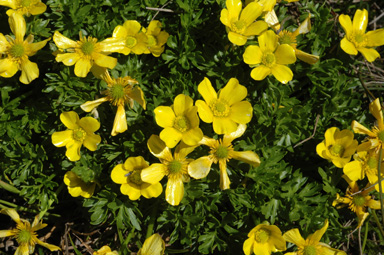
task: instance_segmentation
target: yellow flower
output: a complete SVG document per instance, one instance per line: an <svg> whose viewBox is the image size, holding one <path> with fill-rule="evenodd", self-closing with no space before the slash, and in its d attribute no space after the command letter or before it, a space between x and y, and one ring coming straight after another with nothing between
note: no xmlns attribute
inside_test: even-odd
<svg viewBox="0 0 384 255"><path fill-rule="evenodd" d="M39 76L39 70L37 64L29 61L28 57L35 55L35 53L46 45L50 38L40 42L33 43L33 35L29 35L24 41L24 37L26 32L26 23L22 15L15 13L9 17L9 23L12 33L15 35L15 39L8 35L5 36L0 32L0 57L5 54L6 58L0 58L0 76L8 78L13 76L18 70L22 71L19 81L27 85Z"/></svg>
<svg viewBox="0 0 384 255"><path fill-rule="evenodd" d="M382 109L379 99L378 98L369 104L369 109L371 113L377 120L377 125L376 125L370 130L365 127L356 121L352 121L351 125L354 132L360 134L364 134L369 136L366 142L362 143L370 149L374 149L377 150L381 147L382 147L384 140L384 125Z"/></svg>
<svg viewBox="0 0 384 255"><path fill-rule="evenodd" d="M308 236L308 237L305 241L297 228L287 231L283 236L286 241L295 244L299 249L295 252L284 253L286 255L323 255L327 254L338 255L346 255L346 253L340 250L334 249L328 245L324 243L320 242L321 238L324 234L328 227L328 220L325 220L325 223L323 227L312 234Z"/></svg>
<svg viewBox="0 0 384 255"><path fill-rule="evenodd" d="M169 34L165 31L161 31L161 22L156 20L152 20L146 30L144 30L147 37L147 51L143 53L148 53L146 54L152 53L153 56L158 57L163 53L164 49L164 45L167 41L169 37Z"/></svg>
<svg viewBox="0 0 384 255"><path fill-rule="evenodd" d="M160 133L160 137L165 143L167 147L171 148L175 147L180 140L181 140L186 144L190 146L196 146L203 136L203 133L199 127L199 119L197 115L197 107L193 105L193 99L188 96L180 94L174 99L174 105L170 107L168 106L159 106L154 109L156 123L160 126L164 128Z"/></svg>
<svg viewBox="0 0 384 255"><path fill-rule="evenodd" d="M231 42L236 45L242 46L246 43L248 38L253 36L258 35L267 29L268 25L263 21L255 21L261 14L263 10L262 6L257 3L249 3L242 11L242 4L241 0L227 0L226 5L227 9L223 9L221 12L220 20L226 27L228 31L228 37Z"/></svg>
<svg viewBox="0 0 384 255"><path fill-rule="evenodd" d="M205 78L198 86L198 90L204 99L206 101L197 100L195 104L198 108L198 112L201 120L207 123L213 123L213 129L216 134L228 134L233 132L237 129L239 124L245 124L251 121L253 110L252 105L247 101L242 101L247 95L247 90L245 86L240 85L236 78L231 78L224 88L219 91L219 94L217 94L208 78Z"/></svg>
<svg viewBox="0 0 384 255"><path fill-rule="evenodd" d="M244 62L250 65L258 65L251 71L251 77L256 80L263 80L267 76L271 74L278 80L284 84L293 79L293 74L290 68L285 65L294 63L296 61L295 50L290 45L286 44L278 45L278 37L273 31L269 30L260 35L258 38L259 46L253 45L248 46L245 51L243 55Z"/></svg>
<svg viewBox="0 0 384 255"><path fill-rule="evenodd" d="M109 246L103 246L97 251L93 252L93 255L118 255L118 253L115 249L113 252Z"/></svg>
<svg viewBox="0 0 384 255"><path fill-rule="evenodd" d="M268 12L272 11L274 7L276 4L276 0L246 0L246 3L247 5L253 2L255 2L261 5L262 7L262 11L264 12Z"/></svg>
<svg viewBox="0 0 384 255"><path fill-rule="evenodd" d="M384 28L372 31L366 33L366 29L368 24L368 11L365 9L362 10L358 9L355 14L352 22L349 16L343 14L339 16L339 21L342 27L345 32L345 36L340 43L341 48L348 54L357 56L358 52L362 53L364 57L367 61L372 62L381 55L373 48L379 46L384 45Z"/></svg>
<svg viewBox="0 0 384 255"><path fill-rule="evenodd" d="M141 180L148 183L154 184L159 182L164 176L168 177L165 196L168 203L172 205L178 205L184 196L184 186L183 182L188 182L190 178L188 174L188 165L193 159L187 159L186 156L193 151L195 147L186 146L186 145L182 143L177 146L173 157L170 150L165 144L158 135L152 135L148 141L148 147L151 153L159 159L161 163L155 163L142 170L141 175Z"/></svg>
<svg viewBox="0 0 384 255"><path fill-rule="evenodd" d="M357 140L354 140L354 135L352 131L346 129L341 131L337 127L333 127L328 129L325 133L325 139L321 143L317 145L316 150L318 155L323 158L331 161L337 168L342 168L351 160L351 156L355 153L358 144Z"/></svg>
<svg viewBox="0 0 384 255"><path fill-rule="evenodd" d="M346 197L340 197L338 193L335 201L334 200L332 205L338 208L344 207L342 206L336 206L339 204L343 204L348 205L348 207L351 211L355 212L358 218L358 224L357 228L361 227L364 221L369 214L367 211L367 207L375 210L380 209L380 201L373 200L371 196L369 196L369 192L371 192L375 187L366 188L359 192L359 188L357 182L350 180L347 176L343 176L346 181L348 182L349 186L346 192Z"/></svg>
<svg viewBox="0 0 384 255"><path fill-rule="evenodd" d="M123 164L119 164L112 169L111 176L114 183L121 184L121 194L128 195L130 200L137 200L142 195L146 198L158 197L162 193L163 189L161 183L157 182L153 184L147 183L142 181L141 177L141 173L143 169L149 167L148 163L144 159L143 157L140 156L136 157L129 157Z"/></svg>
<svg viewBox="0 0 384 255"><path fill-rule="evenodd" d="M117 65L117 59L106 55L114 52L118 52L124 47L124 43L122 40L118 40L114 38L109 38L98 43L96 38L90 37L87 38L82 35L82 32L79 33L80 41L74 41L64 36L59 31L55 31L53 38L56 45L59 49L59 52L56 57L56 62L63 62L67 66L75 65L74 72L77 77L86 77L93 66L112 69Z"/></svg>
<svg viewBox="0 0 384 255"><path fill-rule="evenodd" d="M95 135L94 132L99 129L100 123L95 119L91 117L84 117L79 120L79 117L77 113L73 111L64 112L60 115L60 119L64 125L69 129L62 131L56 132L52 134L52 143L57 147L61 147L66 146L67 150L66 155L70 161L76 161L80 159L80 149L83 144L88 150L94 151L97 149L97 145L100 143L101 139L100 135Z"/></svg>
<svg viewBox="0 0 384 255"><path fill-rule="evenodd" d="M14 255L28 255L34 253L35 245L38 244L50 250L50 251L54 251L61 250L60 247L46 243L37 238L37 234L35 232L47 226L48 225L41 222L39 215L36 216L31 226L29 221L20 218L19 214L13 209L2 209L0 212L9 215L17 224L16 228L9 230L0 230L0 238L11 236L15 237L19 245Z"/></svg>
<svg viewBox="0 0 384 255"><path fill-rule="evenodd" d="M242 161L251 165L255 167L259 166L260 162L259 156L255 153L251 151L234 151L232 143L233 140L243 135L246 129L246 124L240 124L235 132L231 133L227 135L224 135L223 139L218 140L210 138L204 136L200 143L210 147L211 148L210 155L202 157L196 160L191 162L188 167L188 172L190 176L196 179L200 179L207 176L211 168L212 163L219 163L220 173L220 188L223 190L230 188L230 182L227 171L227 162L232 158Z"/></svg>
<svg viewBox="0 0 384 255"><path fill-rule="evenodd" d="M165 243L159 234L156 233L146 239L142 247L138 252L137 255L163 255L165 250Z"/></svg>
<svg viewBox="0 0 384 255"><path fill-rule="evenodd" d="M93 195L96 183L92 182L88 183L84 182L81 178L71 171L67 171L64 177L64 182L67 186L69 192L71 196L76 197L81 196L85 198L89 198Z"/></svg>
<svg viewBox="0 0 384 255"><path fill-rule="evenodd" d="M8 16L10 16L14 13L17 13L21 15L25 15L29 17L31 15L36 15L44 13L46 10L47 6L39 0L0 0L0 5L10 7L11 9L6 12Z"/></svg>
<svg viewBox="0 0 384 255"><path fill-rule="evenodd" d="M122 26L120 25L115 28L113 32L113 37L123 41L125 46L117 52L127 55L131 53L131 52L138 55L143 53L148 52L148 39L146 34L142 31L140 23L135 20L126 20Z"/></svg>
<svg viewBox="0 0 384 255"><path fill-rule="evenodd" d="M93 101L88 101L80 106L84 111L89 112L91 111L102 103L107 101L111 102L115 106L117 106L117 111L115 117L111 134L113 136L124 132L128 129L125 108L126 103L131 108L133 109L134 101L138 102L146 110L146 102L144 98L144 94L140 87L136 86L139 83L137 81L128 76L121 78L111 78L108 71L104 69L104 73L100 77L106 82L108 86L107 90L101 93L108 95L107 96Z"/></svg>
<svg viewBox="0 0 384 255"><path fill-rule="evenodd" d="M273 252L283 251L286 250L286 242L282 236L282 232L277 226L273 225L259 224L249 232L248 236L249 238L244 242L243 246L243 250L246 255L252 254L252 251L256 255L269 255Z"/></svg>

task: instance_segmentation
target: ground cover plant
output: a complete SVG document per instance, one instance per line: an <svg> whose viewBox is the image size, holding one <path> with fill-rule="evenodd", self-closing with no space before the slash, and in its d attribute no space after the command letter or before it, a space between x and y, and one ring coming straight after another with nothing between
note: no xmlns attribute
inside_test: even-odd
<svg viewBox="0 0 384 255"><path fill-rule="evenodd" d="M143 0L47 0L0 0L0 170L0 254L298 254L302 255L345 254L382 254L384 250L383 171L384 120L382 111L384 72L382 59L384 40L384 3L376 1L261 0L257 1L223 0Z"/></svg>

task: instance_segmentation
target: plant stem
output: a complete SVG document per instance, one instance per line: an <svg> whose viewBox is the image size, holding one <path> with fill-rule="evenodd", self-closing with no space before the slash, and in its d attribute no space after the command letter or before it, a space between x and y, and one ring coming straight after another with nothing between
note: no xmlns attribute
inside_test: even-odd
<svg viewBox="0 0 384 255"><path fill-rule="evenodd" d="M153 206L150 216L149 224L148 225L146 234L146 238L149 238L153 233L154 226L156 218L158 207L158 201L160 200L157 200L157 201Z"/></svg>
<svg viewBox="0 0 384 255"><path fill-rule="evenodd" d="M364 250L365 248L368 235L369 221L366 221L365 225L365 229L364 238L362 246L362 252L364 255Z"/></svg>
<svg viewBox="0 0 384 255"><path fill-rule="evenodd" d="M384 232L383 228L382 228L379 220L376 214L375 210L371 210L371 212L376 223L380 231L379 234L379 236L382 242L384 242Z"/></svg>

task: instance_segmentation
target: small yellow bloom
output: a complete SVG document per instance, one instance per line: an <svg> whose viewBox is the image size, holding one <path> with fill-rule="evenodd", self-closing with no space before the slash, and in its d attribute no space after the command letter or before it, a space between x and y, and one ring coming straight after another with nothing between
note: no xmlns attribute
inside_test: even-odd
<svg viewBox="0 0 384 255"><path fill-rule="evenodd" d="M246 124L240 124L235 132L229 134L224 136L222 140L218 140L210 138L204 136L200 143L201 144L211 147L210 155L202 157L196 160L191 162L188 167L188 172L190 176L196 179L200 179L207 176L211 168L212 163L219 163L220 173L220 188L223 190L230 188L230 182L227 171L227 162L232 158L242 161L256 167L260 165L260 161L259 156L255 153L251 151L234 151L232 143L233 140L243 135L246 129Z"/></svg>
<svg viewBox="0 0 384 255"><path fill-rule="evenodd" d="M358 218L358 224L357 228L361 227L364 221L369 214L367 211L368 207L375 210L380 209L380 201L373 200L371 196L369 196L369 192L371 192L374 188L374 187L363 189L360 193L358 185L355 181L350 180L348 177L344 176L349 185L348 189L347 189L345 197L340 197L338 193L336 200L334 200L332 205L338 208L344 207L337 205L342 204L348 205L348 207L351 211L355 212Z"/></svg>
<svg viewBox="0 0 384 255"><path fill-rule="evenodd" d="M346 255L346 253L340 250L334 249L328 245L324 243L320 242L321 239L328 227L328 220L325 220L325 223L323 227L312 234L308 236L308 237L305 241L297 228L287 231L283 236L286 241L295 244L299 249L295 252L284 253L287 255L323 255L327 254L338 255Z"/></svg>
<svg viewBox="0 0 384 255"><path fill-rule="evenodd" d="M156 233L146 239L142 247L138 252L137 255L163 255L165 250L165 243L159 234Z"/></svg>
<svg viewBox="0 0 384 255"><path fill-rule="evenodd" d="M113 252L109 246L103 246L97 251L93 252L93 255L118 255L118 253L115 249Z"/></svg>
<svg viewBox="0 0 384 255"><path fill-rule="evenodd" d="M286 242L283 237L281 230L277 226L273 225L259 224L249 232L248 236L249 238L244 242L243 246L243 250L246 255L250 255L253 253L256 255L269 255L273 252L283 251L286 250Z"/></svg>
<svg viewBox="0 0 384 255"><path fill-rule="evenodd" d="M261 5L262 6L262 10L265 14L265 12L269 12L273 10L273 9L276 4L276 0L247 0L245 1L247 5L253 2L255 2Z"/></svg>
<svg viewBox="0 0 384 255"><path fill-rule="evenodd" d="M147 54L152 53L153 56L158 57L162 54L164 50L164 46L167 41L169 37L169 34L165 31L161 31L161 26L162 28L161 22L156 20L152 20L146 30L144 30L147 37L147 51L143 52Z"/></svg>
<svg viewBox="0 0 384 255"><path fill-rule="evenodd" d="M362 53L364 57L367 61L372 62L381 55L373 48L379 46L384 45L384 28L372 31L366 33L366 29L368 24L368 11L365 9L362 10L358 9L355 14L352 22L349 16L343 14L339 16L339 21L342 27L345 32L345 36L340 43L341 48L348 54L353 55L357 55L358 52Z"/></svg>
<svg viewBox="0 0 384 255"><path fill-rule="evenodd" d="M20 83L28 84L39 76L39 70L37 64L29 61L28 57L35 55L37 51L44 47L50 38L40 42L33 43L33 35L29 35L24 41L24 37L26 32L26 23L22 15L14 12L9 18L9 24L12 32L15 36L15 38L8 35L5 36L0 32L0 57L3 55L7 57L0 59L0 76L8 78L13 76L19 70L21 70Z"/></svg>
<svg viewBox="0 0 384 255"><path fill-rule="evenodd" d="M52 143L57 147L61 147L66 146L67 150L66 155L70 161L76 161L80 159L80 149L82 145L92 151L96 151L97 147L101 140L100 136L93 133L100 128L100 123L95 119L91 117L84 117L80 119L77 113L73 111L64 112L60 115L60 119L64 125L69 129L62 131L56 132L52 134Z"/></svg>
<svg viewBox="0 0 384 255"><path fill-rule="evenodd" d="M38 214L32 224L28 221L24 219L20 219L20 217L16 210L12 209L2 209L0 212L9 215L17 224L16 228L9 230L0 230L0 238L7 237L15 237L19 245L14 255L28 255L34 253L35 245L38 244L52 251L56 251L61 250L60 247L43 242L39 239L37 237L36 231L42 229L48 225L41 222Z"/></svg>
<svg viewBox="0 0 384 255"><path fill-rule="evenodd" d="M261 14L263 10L262 6L258 3L253 2L249 4L242 10L242 4L241 0L227 0L226 5L227 9L223 9L221 12L220 20L226 27L228 31L228 37L231 42L236 45L242 46L246 43L248 38L253 36L258 35L267 29L268 25L263 21L255 21Z"/></svg>
<svg viewBox="0 0 384 255"><path fill-rule="evenodd" d="M296 60L295 50L290 45L286 44L278 45L278 37L273 31L269 30L260 35L258 38L259 46L253 45L248 46L245 51L243 55L244 62L252 66L257 65L251 72L251 77L256 80L263 80L267 76L271 74L278 80L284 84L293 79L293 74L291 70L287 65L295 62Z"/></svg>
<svg viewBox="0 0 384 255"><path fill-rule="evenodd" d="M46 10L47 6L39 0L0 0L0 5L10 7L11 9L6 12L8 16L10 16L14 13L17 13L21 15L25 15L29 17L31 15L36 15L44 13Z"/></svg>
<svg viewBox="0 0 384 255"><path fill-rule="evenodd" d="M115 28L113 32L113 37L123 41L125 46L117 52L127 55L131 53L131 52L138 55L148 52L148 40L147 36L141 26L140 23L135 20L126 20L122 26L120 25Z"/></svg>
<svg viewBox="0 0 384 255"><path fill-rule="evenodd" d="M370 149L373 149L378 151L379 148L383 146L384 140L384 122L383 118L382 107L380 103L380 100L378 98L371 102L369 106L369 110L374 117L375 117L377 121L377 125L376 125L370 130L365 127L356 121L352 121L351 125L354 132L360 134L364 134L370 136L366 139L367 141L363 143L365 148L366 147Z"/></svg>
<svg viewBox="0 0 384 255"><path fill-rule="evenodd" d="M144 94L140 87L136 86L139 83L135 80L128 76L122 78L120 77L116 79L111 77L108 71L104 69L104 73L100 77L106 82L108 86L107 90L102 92L108 96L92 101L88 101L80 106L83 110L87 112L91 112L94 108L98 107L101 103L109 101L111 103L115 106L117 106L117 111L115 117L111 134L112 136L116 136L117 134L125 132L128 128L127 123L125 107L126 103L132 109L135 101L137 102L146 110L146 102L144 98Z"/></svg>
<svg viewBox="0 0 384 255"><path fill-rule="evenodd" d="M149 167L148 163L144 159L143 157L140 156L136 157L129 157L123 164L119 164L112 169L111 176L114 183L121 184L121 194L128 195L130 200L137 200L142 195L146 198L158 197L162 193L163 189L161 183L157 182L153 184L147 183L142 181L141 177L141 173L143 169Z"/></svg>
<svg viewBox="0 0 384 255"><path fill-rule="evenodd" d="M198 90L204 99L206 101L197 100L195 104L198 108L198 112L201 120L207 123L213 123L213 129L216 134L228 134L237 130L239 124L246 124L250 122L253 114L253 109L251 104L247 101L242 101L247 95L247 90L245 86L240 85L238 80L235 78L231 78L225 87L220 90L218 94L217 94L208 78L205 78L198 86Z"/></svg>
<svg viewBox="0 0 384 255"><path fill-rule="evenodd" d="M195 147L186 146L184 143L180 143L176 148L173 157L170 150L158 135L152 135L148 141L148 147L151 153L159 159L161 163L155 163L142 170L141 175L141 180L148 183L154 184L159 182L164 176L168 177L165 196L168 203L172 205L178 205L184 196L184 186L183 182L188 182L190 178L188 174L188 165L193 159L186 159L187 155L193 151Z"/></svg>
<svg viewBox="0 0 384 255"><path fill-rule="evenodd" d="M323 158L331 161L335 166L339 168L343 168L351 159L351 157L355 152L357 148L358 144L357 140L354 140L354 135L352 131L346 129L341 131L337 127L333 127L328 129L325 133L325 139L321 143L317 145L316 150L318 155Z"/></svg>
<svg viewBox="0 0 384 255"><path fill-rule="evenodd" d="M93 195L96 184L96 183L92 182L88 183L84 182L81 178L71 171L67 171L64 177L64 182L67 186L69 192L71 196L76 197L81 196L85 198L89 198Z"/></svg>
<svg viewBox="0 0 384 255"><path fill-rule="evenodd" d="M199 119L197 113L197 107L193 105L193 99L188 96L180 94L174 99L174 105L170 107L168 106L159 106L154 109L156 123L160 126L164 128L160 133L160 137L165 143L167 147L172 148L176 146L179 142L181 140L186 144L190 146L196 146L203 136L203 133L199 127Z"/></svg>
<svg viewBox="0 0 384 255"><path fill-rule="evenodd" d="M63 62L67 66L75 65L74 72L77 77L86 77L92 67L96 66L97 67L113 69L117 63L117 59L106 55L118 51L124 48L124 43L122 40L118 40L114 38L109 38L98 43L96 38L90 37L87 38L82 35L82 32L79 33L80 41L74 41L62 35L60 32L56 31L53 36L53 40L59 49L59 52L56 56L56 62Z"/></svg>

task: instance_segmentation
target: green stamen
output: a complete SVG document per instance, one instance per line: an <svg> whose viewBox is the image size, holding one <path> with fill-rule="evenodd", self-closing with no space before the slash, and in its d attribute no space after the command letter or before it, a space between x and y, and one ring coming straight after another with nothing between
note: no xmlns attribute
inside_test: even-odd
<svg viewBox="0 0 384 255"><path fill-rule="evenodd" d="M94 49L95 43L88 41L87 41L83 43L81 47L82 52L86 55L91 55L93 53Z"/></svg>
<svg viewBox="0 0 384 255"><path fill-rule="evenodd" d="M81 128L74 130L73 133L73 138L74 140L82 142L84 139L86 135L86 132Z"/></svg>
<svg viewBox="0 0 384 255"><path fill-rule="evenodd" d="M331 146L330 151L331 154L336 157L342 157L345 150L343 146L338 144L334 144L336 145Z"/></svg>
<svg viewBox="0 0 384 255"><path fill-rule="evenodd" d="M240 20L239 20L235 22L234 22L232 27L234 31L238 33L242 33L245 29L246 27L246 23L244 21Z"/></svg>
<svg viewBox="0 0 384 255"><path fill-rule="evenodd" d="M137 43L137 41L135 37L129 36L128 36L126 40L126 46L129 48L133 48Z"/></svg>
<svg viewBox="0 0 384 255"><path fill-rule="evenodd" d="M141 185L143 182L141 178L141 170L134 170L134 171L129 173L131 174L128 177L129 181L138 185Z"/></svg>
<svg viewBox="0 0 384 255"><path fill-rule="evenodd" d="M111 88L111 95L113 99L114 100L118 100L124 98L125 94L124 88L125 86L121 84L114 84Z"/></svg>
<svg viewBox="0 0 384 255"><path fill-rule="evenodd" d="M14 57L17 58L22 57L25 53L25 51L23 45L20 44L16 44L12 46L10 50L10 54Z"/></svg>
<svg viewBox="0 0 384 255"><path fill-rule="evenodd" d="M264 58L264 64L269 67L273 65L275 61L275 57L273 53L267 53Z"/></svg>
<svg viewBox="0 0 384 255"><path fill-rule="evenodd" d="M255 241L259 243L263 243L262 244L267 242L268 241L271 234L271 231L270 230L261 228L260 230L256 231L255 236Z"/></svg>
<svg viewBox="0 0 384 255"><path fill-rule="evenodd" d="M182 167L182 163L176 160L173 160L168 166L168 168L170 172L170 174L179 173L181 171Z"/></svg>
<svg viewBox="0 0 384 255"><path fill-rule="evenodd" d="M222 145L219 145L217 149L216 148L216 153L215 153L218 158L220 158L224 159L228 157L228 152L229 154L228 148Z"/></svg>
<svg viewBox="0 0 384 255"><path fill-rule="evenodd" d="M27 230L20 230L19 234L18 232L17 241L20 243L28 243L31 239L31 232L30 232Z"/></svg>
<svg viewBox="0 0 384 255"><path fill-rule="evenodd" d="M316 247L312 246L306 246L303 251L303 255L317 255Z"/></svg>
<svg viewBox="0 0 384 255"><path fill-rule="evenodd" d="M364 196L359 194L358 194L354 196L353 197L353 203L357 206L363 206L365 203L366 202Z"/></svg>

